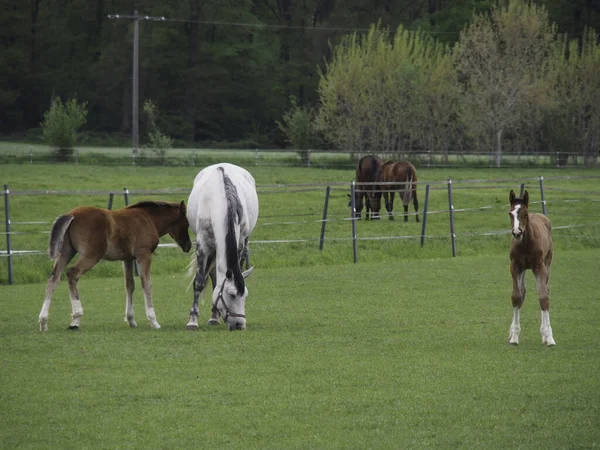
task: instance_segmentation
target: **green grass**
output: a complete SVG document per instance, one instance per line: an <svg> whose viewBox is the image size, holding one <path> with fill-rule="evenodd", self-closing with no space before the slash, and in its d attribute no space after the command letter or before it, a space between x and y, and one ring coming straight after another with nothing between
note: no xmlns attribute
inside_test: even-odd
<svg viewBox="0 0 600 450"><path fill-rule="evenodd" d="M245 448L592 448L600 445L600 362L597 290L597 250L556 252L551 281L551 318L557 347L543 347L539 333L540 316L533 277L528 273L528 298L523 309L520 347L505 344L512 313L510 303L511 284L506 254L325 266L257 269L248 282L250 294L246 307L248 330L229 334L223 326L208 328L209 299L201 306L201 332L185 331L191 299L184 276L153 276L155 307L162 330L152 330L145 319L139 286L134 298L139 327L131 330L123 321L124 292L122 278L83 278L79 286L85 314L80 332L68 332L70 306L65 282L59 286L51 309L48 334L36 331L44 284L1 286L0 345L0 443L2 448Z"/></svg>
<svg viewBox="0 0 600 450"><path fill-rule="evenodd" d="M526 183L536 212L541 210L538 175L544 174L548 212L555 229L554 235L557 250L600 248L600 215L597 210L599 170L544 170L541 174L538 169L503 170L481 169L419 169L420 211L424 206L425 183L431 184L425 246L420 249L421 224L415 222L413 215L406 224L399 215L394 222L386 219L375 222L357 222L358 252L359 263L452 257L451 251L446 180L452 178L457 255L505 254L509 241L507 212L508 192L511 188L518 191L522 182ZM249 167L259 186L260 218L251 240L251 263L262 268L325 265L352 262L352 235L347 196L354 171L260 166ZM12 248L18 250L46 250L51 224L56 217L79 205L108 206L108 190L115 193L114 208L124 207L123 187L132 191L131 202L147 199L186 200L198 167L169 167L93 166L66 164L0 164L0 183L9 184L12 232ZM45 282L51 266L46 254L29 256L14 256L14 278L17 283ZM153 267L154 274L178 274L190 258L177 249L158 249ZM326 184L332 185L323 252L318 251ZM122 267L116 263L101 263L85 277L120 276ZM47 190L86 191L78 194L17 195L20 191ZM7 284L7 257L0 257L0 284ZM179 189L174 194L147 194L144 190ZM293 243L263 243L276 240L301 240ZM6 240L1 238L0 250L6 250ZM499 180L476 184L472 180ZM317 187L290 186L314 183ZM41 224L24 224L24 222L45 222ZM401 208L396 198L396 213ZM89 194L100 190L103 194ZM0 217L4 223L3 210Z"/></svg>

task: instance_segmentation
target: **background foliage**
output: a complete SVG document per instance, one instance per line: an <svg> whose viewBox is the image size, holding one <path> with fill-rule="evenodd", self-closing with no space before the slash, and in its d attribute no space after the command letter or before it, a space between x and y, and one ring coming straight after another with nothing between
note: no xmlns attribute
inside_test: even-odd
<svg viewBox="0 0 600 450"><path fill-rule="evenodd" d="M381 30L403 30L401 39L388 32L390 38L406 42L406 30L423 30L422 41L436 40L437 51L427 51L431 56L426 65L402 64L390 75L404 92L413 92L401 105L390 99L390 108L409 106L409 110L383 114L386 123L401 118L400 129L379 138L381 145L433 147L442 152L447 147L475 146L481 140L476 127L468 131L455 108L466 106L453 101L457 94L453 87L454 69L448 66L447 53L468 29L473 17L494 17L492 0L384 0L351 0L343 3L330 0L178 0L166 3L155 0L96 0L85 2L70 0L35 0L28 2L0 0L0 15L4 18L0 34L0 133L34 139L44 112L49 109L51 97L78 98L89 105L87 133L101 141L107 132L127 140L131 122L132 21L108 19L108 14L132 14L136 9L143 15L168 17L167 21L140 20L140 103L151 97L162 113L158 128L184 145L218 146L233 142L246 147L285 145L286 138L276 124L289 108L289 96L295 96L300 107L319 107L319 73L331 62L336 46L353 33L364 36L372 24L378 23ZM548 23L556 23L558 34L568 33L564 45L580 48L585 34L589 32L582 63L571 62L571 50L566 58L569 68L560 78L561 92L551 113L536 110L535 104L527 117L536 119L507 128L503 148L512 151L527 148L545 148L569 145L552 134L552 124L572 111L586 111L586 106L573 99L565 85L579 82L573 71L587 70L590 75L598 72L597 54L596 37L584 28L598 29L600 18L598 2L574 2L566 0L537 0L537 9L546 6ZM576 149L597 149L597 138L585 134L597 128L584 113L573 126L560 122L573 136ZM381 106L371 99L369 122L382 117ZM375 146L374 135L370 130L364 148ZM422 133L415 132L415 124L421 125ZM389 92L389 85L384 83L382 92ZM340 145L334 138L328 145ZM586 92L581 85L575 91Z"/></svg>

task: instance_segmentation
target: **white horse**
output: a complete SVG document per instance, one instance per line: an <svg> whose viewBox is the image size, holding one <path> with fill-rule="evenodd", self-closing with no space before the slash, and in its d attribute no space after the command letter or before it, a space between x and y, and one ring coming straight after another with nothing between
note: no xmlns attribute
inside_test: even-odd
<svg viewBox="0 0 600 450"><path fill-rule="evenodd" d="M198 299L206 285L207 275L210 275L213 284L212 305L212 316L208 324L218 324L219 314L228 325L229 330L246 329L245 303L248 293L244 280L252 273L253 267L242 273L241 263L246 254L248 239L256 224L259 210L255 181L251 174L243 168L227 163L222 163L207 167L198 173L195 179L193 188L188 200L187 216L190 226L196 235L196 250L191 266L196 275L193 282L194 294L189 321L186 327L189 330L198 330Z"/></svg>

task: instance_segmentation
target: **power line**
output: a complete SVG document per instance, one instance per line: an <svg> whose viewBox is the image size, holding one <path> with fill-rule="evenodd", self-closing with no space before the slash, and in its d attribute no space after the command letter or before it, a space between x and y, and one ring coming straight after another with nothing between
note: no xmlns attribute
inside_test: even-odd
<svg viewBox="0 0 600 450"><path fill-rule="evenodd" d="M252 28L266 29L284 29L293 30L316 31L357 32L355 31L368 32L370 28L342 27L328 27L318 26L310 27L295 25L286 25L259 23L216 21L193 19L187 19L167 18L164 16L145 16L139 15L137 20L161 21L175 23L188 23L204 25L226 26ZM110 19L134 19L135 15L125 15L115 14L106 16ZM458 35L459 31L426 31L430 34L437 34ZM408 31L416 32L420 30L409 30Z"/></svg>

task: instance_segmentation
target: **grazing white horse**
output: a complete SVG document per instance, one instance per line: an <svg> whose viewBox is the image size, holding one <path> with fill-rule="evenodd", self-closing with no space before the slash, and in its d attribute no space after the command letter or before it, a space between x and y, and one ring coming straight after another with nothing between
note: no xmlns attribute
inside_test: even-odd
<svg viewBox="0 0 600 450"><path fill-rule="evenodd" d="M259 210L255 181L251 174L243 168L227 163L222 163L207 167L198 173L195 179L193 188L188 200L187 216L191 229L196 233L196 248L191 267L196 274L193 282L194 294L189 321L186 328L190 330L198 330L198 299L206 284L209 274L213 283L212 306L212 316L208 324L218 324L219 314L228 325L229 330L246 329L245 303L248 293L244 279L251 274L253 267L244 272L241 271L241 262L247 251L248 239L256 224Z"/></svg>

